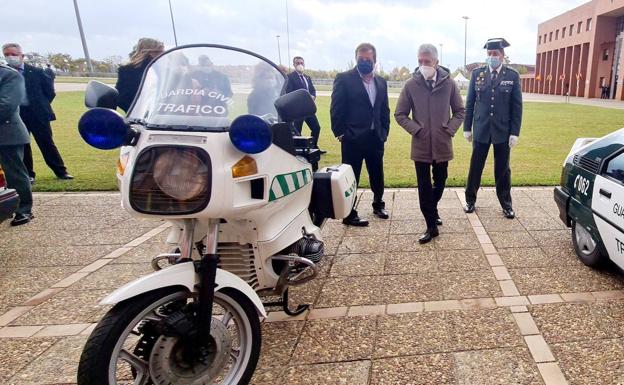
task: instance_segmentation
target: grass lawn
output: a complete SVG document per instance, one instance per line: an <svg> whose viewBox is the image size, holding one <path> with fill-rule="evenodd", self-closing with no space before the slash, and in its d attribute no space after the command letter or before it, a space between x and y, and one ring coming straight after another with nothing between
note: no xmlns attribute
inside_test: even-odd
<svg viewBox="0 0 624 385"><path fill-rule="evenodd" d="M87 83L91 80L97 80L109 84L116 84L116 78L108 78L86 77L82 77L62 76L58 76L55 78L55 82L62 83Z"/></svg>
<svg viewBox="0 0 624 385"><path fill-rule="evenodd" d="M575 139L579 137L599 137L624 126L624 116L620 110L568 104L538 103L524 103L524 117L519 145L512 150L512 180L514 185L553 185L559 182L562 163ZM83 111L83 92L63 92L58 94L53 106L58 118L53 124L55 140L71 174L77 178L73 181L58 181L44 163L36 145L33 149L37 176L35 191L116 190L115 167L118 150L102 151L93 149L83 142L77 131L77 122ZM410 159L410 136L392 119L390 134L385 153L386 186L391 187L415 187L415 176L413 163ZM323 166L341 162L339 143L334 139L329 127L329 97L318 97L318 117L322 126L320 146L328 151L322 162ZM453 186L464 186L468 170L471 148L460 133L454 138L455 159L450 163L448 185ZM492 152L482 178L484 185L493 185ZM364 172L361 186L366 187L369 182ZM392 110L397 99L390 99Z"/></svg>

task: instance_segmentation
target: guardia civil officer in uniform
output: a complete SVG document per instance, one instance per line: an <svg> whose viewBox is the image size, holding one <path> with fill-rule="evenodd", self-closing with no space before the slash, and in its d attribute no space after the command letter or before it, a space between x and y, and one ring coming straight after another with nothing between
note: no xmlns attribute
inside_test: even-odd
<svg viewBox="0 0 624 385"><path fill-rule="evenodd" d="M28 171L23 161L24 153L24 145L30 143L30 137L26 128L19 115L19 107L23 100L25 95L24 79L17 70L5 65L0 62L0 164L4 170L8 186L16 190L19 196L20 201L11 225L15 226L28 223L33 217L32 212L32 194Z"/></svg>
<svg viewBox="0 0 624 385"><path fill-rule="evenodd" d="M473 142L473 149L465 194L466 202L465 212L470 213L474 212L479 187L483 170L490 146L494 148L494 170L497 196L503 211L504 216L511 219L515 217L512 205L511 191L510 149L517 144L520 131L522 116L522 95L518 71L503 64L505 54L504 49L510 45L504 38L494 38L487 41L484 47L487 51L487 58L486 65L473 71L466 100L466 109L464 125L464 135L467 140Z"/></svg>

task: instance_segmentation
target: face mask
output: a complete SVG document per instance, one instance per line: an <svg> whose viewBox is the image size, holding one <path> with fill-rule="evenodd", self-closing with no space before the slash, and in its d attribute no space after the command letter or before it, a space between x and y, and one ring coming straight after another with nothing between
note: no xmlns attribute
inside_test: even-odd
<svg viewBox="0 0 624 385"><path fill-rule="evenodd" d="M357 63L357 68L360 73L364 75L368 75L369 74L373 71L374 67L374 65L372 61L364 59L359 59Z"/></svg>
<svg viewBox="0 0 624 385"><path fill-rule="evenodd" d="M16 68L20 66L21 64L21 58L18 56L5 56L5 58L9 66Z"/></svg>
<svg viewBox="0 0 624 385"><path fill-rule="evenodd" d="M305 67L303 67L305 66L301 64L297 64L295 68L297 72L302 73L303 73Z"/></svg>
<svg viewBox="0 0 624 385"><path fill-rule="evenodd" d="M491 67L495 69L499 67L501 63L501 61L499 57L495 56L488 56L486 60L486 63Z"/></svg>
<svg viewBox="0 0 624 385"><path fill-rule="evenodd" d="M435 69L434 67L424 66L420 66L419 68L419 72L422 74L425 79L429 79L433 77L435 73Z"/></svg>

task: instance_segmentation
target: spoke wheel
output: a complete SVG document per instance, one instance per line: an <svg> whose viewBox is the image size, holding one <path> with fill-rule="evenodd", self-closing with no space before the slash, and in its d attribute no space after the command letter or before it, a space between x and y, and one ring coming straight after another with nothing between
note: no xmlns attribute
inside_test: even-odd
<svg viewBox="0 0 624 385"><path fill-rule="evenodd" d="M215 292L213 319L211 323L211 340L199 350L191 339L159 335L151 325L162 320L174 311L183 307L191 300L187 291L160 290L148 293L116 305L100 322L86 343L80 362L78 373L78 385L104 384L109 385L125 384L144 385L178 384L193 385L211 385L248 384L255 369L260 350L260 323L253 304L237 290Z"/></svg>

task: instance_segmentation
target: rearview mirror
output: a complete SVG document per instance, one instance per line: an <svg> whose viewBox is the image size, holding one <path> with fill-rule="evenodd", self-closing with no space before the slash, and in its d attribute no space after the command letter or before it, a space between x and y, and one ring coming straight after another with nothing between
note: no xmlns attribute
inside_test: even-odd
<svg viewBox="0 0 624 385"><path fill-rule="evenodd" d="M290 122L304 119L309 116L314 115L317 111L315 103L312 97L307 90L300 89L284 95L283 95L275 101L274 105L281 118L286 122Z"/></svg>
<svg viewBox="0 0 624 385"><path fill-rule="evenodd" d="M99 81L91 80L87 86L85 94L85 105L89 108L101 107L115 110L117 107L117 100L119 93L115 88Z"/></svg>

